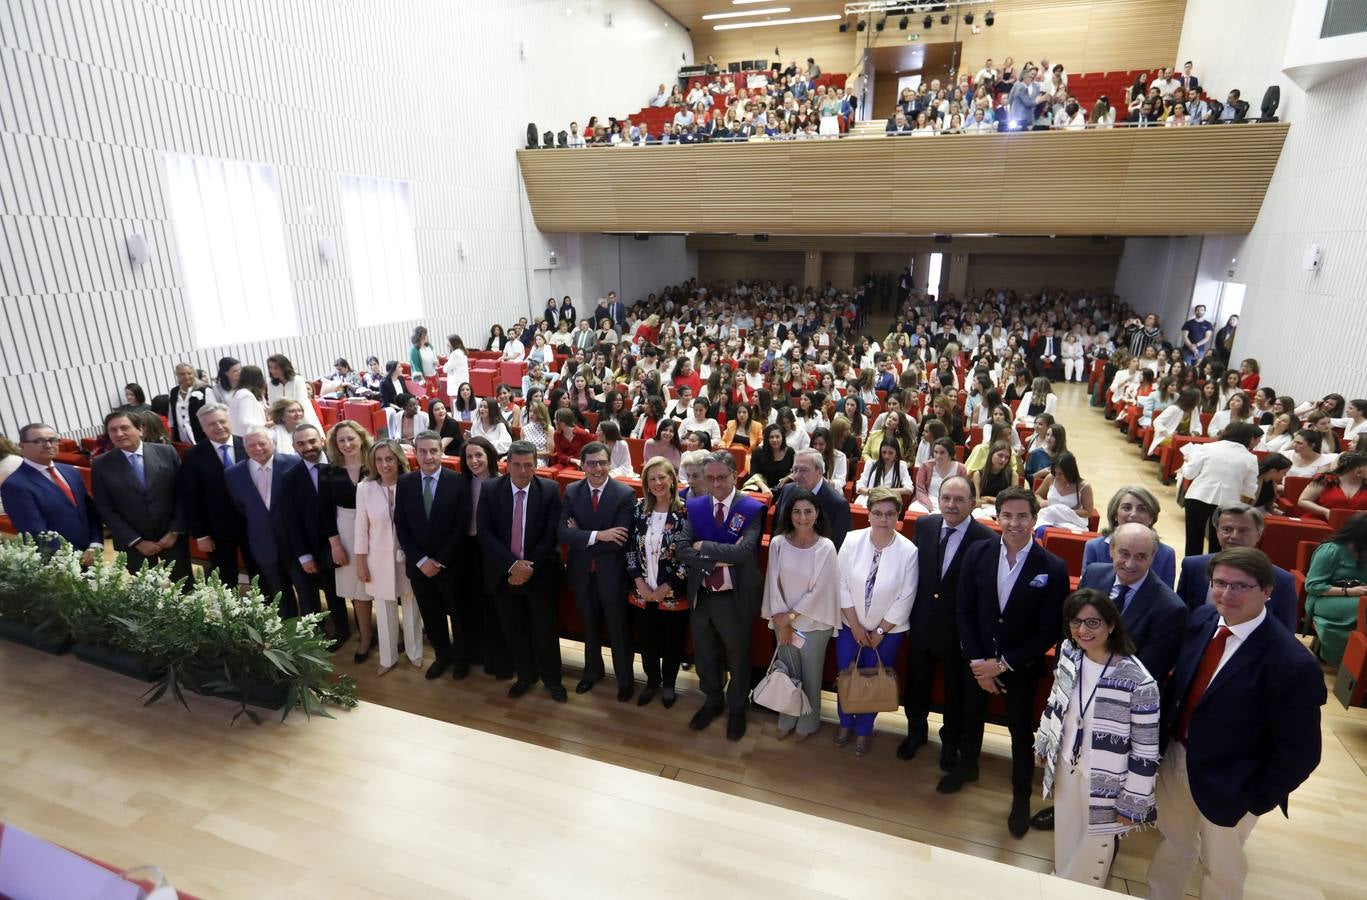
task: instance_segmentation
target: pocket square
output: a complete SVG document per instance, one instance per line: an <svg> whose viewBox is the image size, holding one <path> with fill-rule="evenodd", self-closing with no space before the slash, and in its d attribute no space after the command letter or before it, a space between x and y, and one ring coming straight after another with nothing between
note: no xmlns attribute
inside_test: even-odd
<svg viewBox="0 0 1367 900"><path fill-rule="evenodd" d="M1045 587L1048 582L1048 576L1046 572L1045 574L1039 574L1032 579L1030 583L1030 587L1037 588Z"/></svg>

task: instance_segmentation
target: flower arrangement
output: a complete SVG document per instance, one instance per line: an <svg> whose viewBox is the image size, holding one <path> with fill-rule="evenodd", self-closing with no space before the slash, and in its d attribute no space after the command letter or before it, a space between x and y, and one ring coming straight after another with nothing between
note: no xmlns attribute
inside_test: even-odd
<svg viewBox="0 0 1367 900"><path fill-rule="evenodd" d="M239 700L233 722L243 715L259 725L261 717L249 707L255 703L283 707L282 721L298 706L307 715L329 716L327 705L351 708L357 704L355 679L334 674L325 639L317 630L325 615L317 613L281 621L275 603L263 597L255 582L245 595L213 578L187 586L171 579L169 566L148 567L131 576L126 574L124 557L81 568L81 552L44 536L37 542L28 537L0 542L0 622L16 622L50 638L67 638L81 645L117 651L139 658L158 681L148 692L148 705L169 693L186 706L184 688Z"/></svg>

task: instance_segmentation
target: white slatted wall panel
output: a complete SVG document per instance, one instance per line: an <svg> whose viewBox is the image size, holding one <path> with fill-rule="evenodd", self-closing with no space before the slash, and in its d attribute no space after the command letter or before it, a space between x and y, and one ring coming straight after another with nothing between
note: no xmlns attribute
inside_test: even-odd
<svg viewBox="0 0 1367 900"><path fill-rule="evenodd" d="M653 85L668 80L692 44L649 0L498 0L411 0L381 4L333 0L4 0L0 11L0 430L12 436L24 421L45 420L67 433L90 428L120 396L123 383L137 381L153 395L170 387L174 362L184 359L211 372L224 354L261 365L268 354L283 351L306 375L317 375L340 353L359 366L366 355L405 359L413 320L364 329L355 327L336 175L354 172L413 181L426 323L439 343L452 330L479 344L491 321L525 313L528 301L520 186L512 150L524 141L527 120L558 131L571 119L636 111ZM268 343L193 349L161 184L159 154L163 150L265 162L277 166L301 337ZM124 238L143 234L150 248L146 265L134 270L125 259ZM340 255L334 264L322 264L315 249L321 237L333 237ZM467 244L467 259L458 258L457 239Z"/></svg>

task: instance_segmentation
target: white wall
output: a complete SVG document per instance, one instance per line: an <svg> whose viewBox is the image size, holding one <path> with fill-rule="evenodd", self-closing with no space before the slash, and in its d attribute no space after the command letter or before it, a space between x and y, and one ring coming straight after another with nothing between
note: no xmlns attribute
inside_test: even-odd
<svg viewBox="0 0 1367 900"><path fill-rule="evenodd" d="M1174 341L1191 305L1202 241L1200 237L1154 238L1129 237L1126 241L1117 271L1115 293L1141 315L1159 314L1161 328Z"/></svg>
<svg viewBox="0 0 1367 900"><path fill-rule="evenodd" d="M1237 87L1250 106L1249 117L1258 116L1263 95L1268 86L1276 84L1282 87L1278 118L1289 120L1298 115L1305 93L1282 71L1293 4L1290 0L1188 0L1179 43L1177 66L1190 59L1201 84L1208 94L1223 102L1229 91Z"/></svg>
<svg viewBox="0 0 1367 900"><path fill-rule="evenodd" d="M572 119L635 111L652 85L668 80L692 47L688 35L649 0L612 0L613 26L605 26L606 3L581 0L506 0L480 5L429 0L373 4L312 0L272 3L213 0L168 4L146 0L27 0L0 4L0 145L0 429L12 436L23 422L42 418L65 432L95 425L131 380L158 394L171 385L173 364L182 358L211 371L223 354L259 364L272 352L284 352L304 373L317 374L336 356L400 358L414 321L356 328L336 179L341 172L407 179L413 183L426 325L439 337L456 330L472 340L528 308L533 230L512 151L524 142L527 121L557 131ZM236 346L193 347L157 161L164 150L272 163L278 171L300 338ZM128 266L122 243L130 232L147 237L150 260L136 271ZM330 267L320 263L315 248L324 236L335 238L341 256ZM687 263L681 249L660 271L669 277ZM609 266L596 264L604 284Z"/></svg>

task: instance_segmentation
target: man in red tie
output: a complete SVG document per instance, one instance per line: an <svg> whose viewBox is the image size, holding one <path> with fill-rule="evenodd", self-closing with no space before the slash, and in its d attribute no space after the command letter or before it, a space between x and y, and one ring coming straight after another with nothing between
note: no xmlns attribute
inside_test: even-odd
<svg viewBox="0 0 1367 900"><path fill-rule="evenodd" d="M34 423L23 426L19 431L20 449L24 462L0 487L0 502L18 533L36 536L46 533L59 535L75 548L83 550L82 565L90 565L103 550L104 542L100 519L79 472L75 467L55 462L60 442L56 431L48 424Z"/></svg>
<svg viewBox="0 0 1367 900"><path fill-rule="evenodd" d="M1268 615L1266 606L1276 580L1271 563L1260 550L1236 547L1216 554L1209 561L1210 602L1193 613L1163 701L1164 751L1156 788L1159 828L1163 836L1147 874L1150 899L1180 900L1198 858L1203 867L1202 898L1241 897L1248 866L1243 847L1259 816L1279 807L1286 815L1288 796L1318 765L1321 752L1320 707L1328 697L1318 662L1287 629Z"/></svg>

